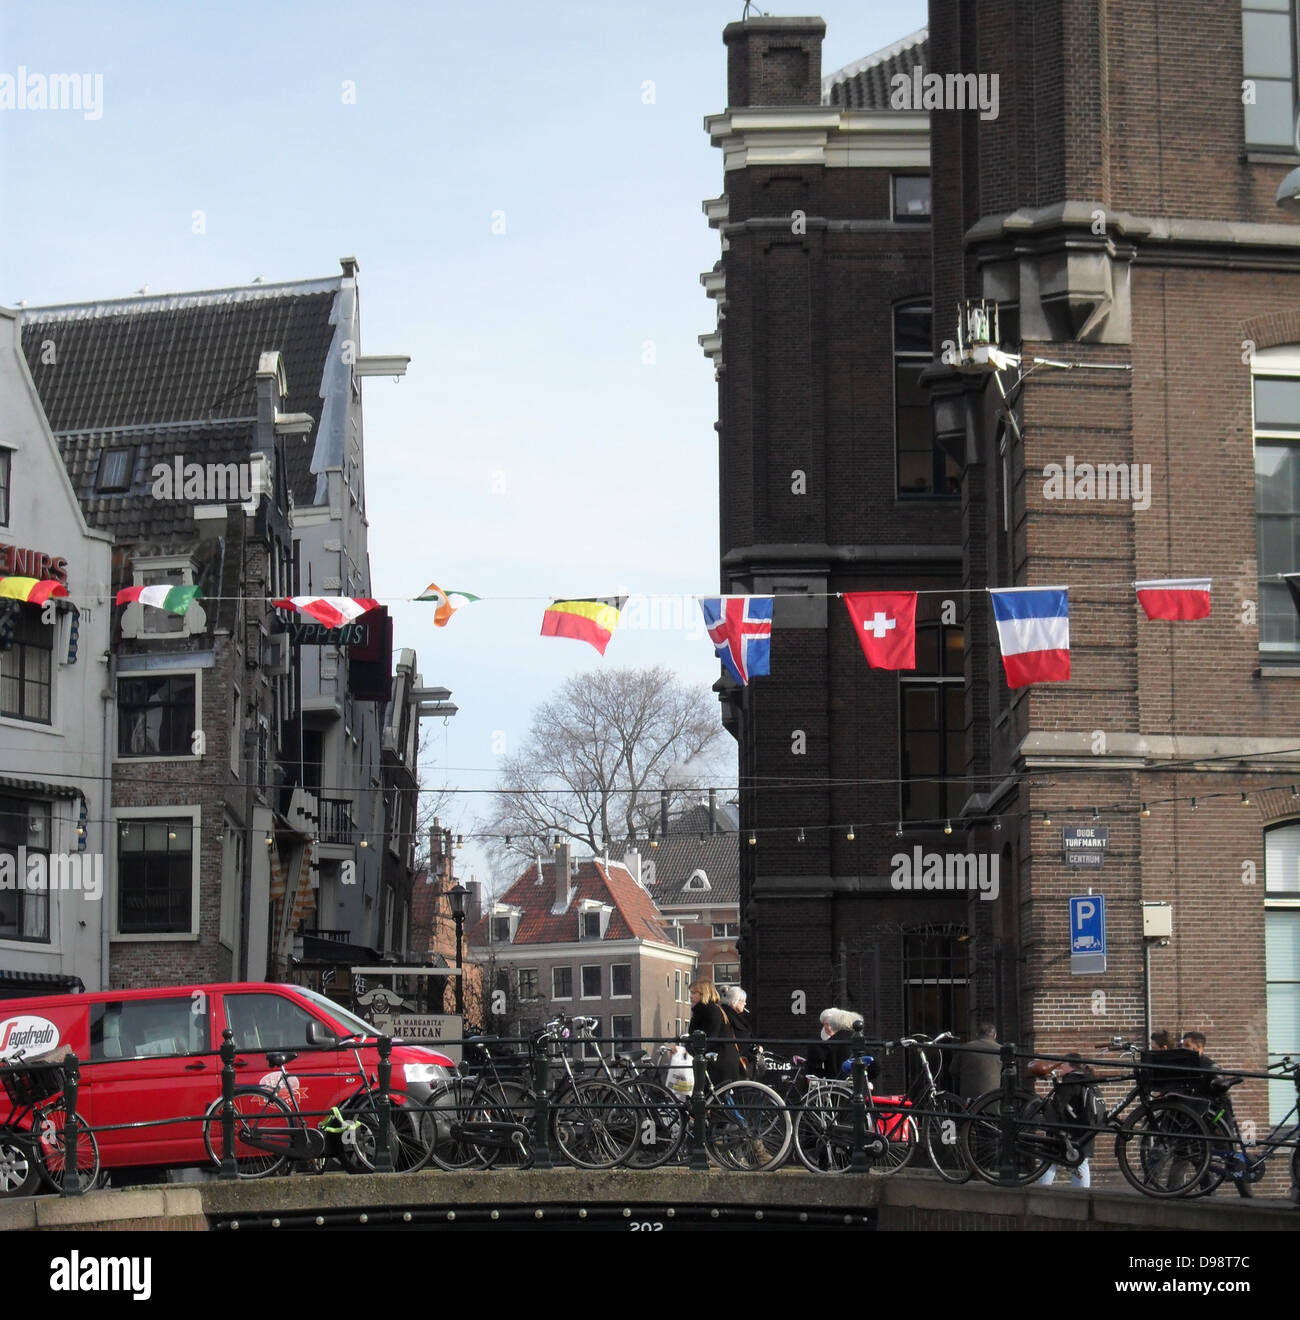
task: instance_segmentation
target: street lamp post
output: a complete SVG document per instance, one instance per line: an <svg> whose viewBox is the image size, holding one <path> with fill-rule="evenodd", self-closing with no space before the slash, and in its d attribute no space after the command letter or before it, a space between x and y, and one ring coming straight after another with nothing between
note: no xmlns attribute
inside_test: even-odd
<svg viewBox="0 0 1300 1320"><path fill-rule="evenodd" d="M458 881L448 892L451 914L455 924L456 940L456 965L457 971L455 995L456 1013L463 1018L465 1009L464 998L462 942L465 917L466 888Z"/></svg>

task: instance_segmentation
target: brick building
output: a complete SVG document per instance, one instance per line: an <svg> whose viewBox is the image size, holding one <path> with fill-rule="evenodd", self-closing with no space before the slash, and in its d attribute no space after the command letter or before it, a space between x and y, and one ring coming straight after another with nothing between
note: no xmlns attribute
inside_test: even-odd
<svg viewBox="0 0 1300 1320"><path fill-rule="evenodd" d="M1153 1024L1207 1032L1214 1057L1253 1068L1300 1046L1300 745L1285 732L1300 720L1300 628L1278 573L1299 569L1291 475L1300 438L1300 226L1273 202L1280 179L1295 164L1296 5L1039 5L932 5L930 29L822 79L820 19L758 19L728 25L728 110L706 121L724 156L725 192L704 207L723 240L722 260L703 282L719 303L719 329L701 340L718 369L723 591L806 594L777 601L771 677L723 694L727 721L740 742L741 834L756 830L757 847L741 847L742 965L762 1031L785 1029L795 994L865 1004L877 1035L969 1025L1001 1008L1006 1035L1039 1049L1085 1046ZM1071 681L1007 689L986 587L1070 584ZM869 671L835 591L920 588L917 671ZM890 858L915 848L998 860L998 900L893 890ZM974 375L943 362L961 299L997 300L1002 344L1033 371ZM1213 576L1210 620L1147 622L1134 601L1135 579ZM1091 884L1108 902L1106 973L1071 976L1066 898ZM1053 500L1045 477L1067 458L1150 477L1143 497ZM1098 823L1109 831L1103 864L1084 872L1065 863L1062 828ZM928 74L962 75L971 100L916 109L906 94ZM1145 903L1172 905L1173 939L1143 938ZM1264 1117L1263 1087L1248 1086L1238 1111ZM969 109L982 75L998 106Z"/></svg>
<svg viewBox="0 0 1300 1320"><path fill-rule="evenodd" d="M603 1041L631 1041L643 1037L661 1038L679 1034L690 1015L688 988L695 972L696 954L677 945L647 890L624 865L604 859L573 860L568 843L555 846L553 860L532 865L485 911L467 938L482 972L491 1028L499 1035L523 1036L561 1009L571 1015L597 1018L597 1034Z"/></svg>

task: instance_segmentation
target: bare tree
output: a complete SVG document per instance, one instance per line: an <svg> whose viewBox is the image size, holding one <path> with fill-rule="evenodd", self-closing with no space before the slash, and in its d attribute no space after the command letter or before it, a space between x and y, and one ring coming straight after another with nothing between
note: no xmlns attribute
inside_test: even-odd
<svg viewBox="0 0 1300 1320"><path fill-rule="evenodd" d="M506 871L531 860L537 851L548 854L552 837L557 835L586 846L592 852L648 834L658 815L661 791L732 782L734 772L724 769L724 748L729 746L712 693L687 687L667 668L601 669L569 678L553 698L537 709L523 748L505 761L489 813L478 824L496 869Z"/></svg>
<svg viewBox="0 0 1300 1320"><path fill-rule="evenodd" d="M417 870L428 870L431 865L429 833L435 819L443 817L455 801L455 796L446 786L444 770L441 776L443 783L440 788L430 782L435 776L434 768L437 764L432 758L426 759L431 739L428 730L422 728L419 740L416 805L413 817L415 864Z"/></svg>

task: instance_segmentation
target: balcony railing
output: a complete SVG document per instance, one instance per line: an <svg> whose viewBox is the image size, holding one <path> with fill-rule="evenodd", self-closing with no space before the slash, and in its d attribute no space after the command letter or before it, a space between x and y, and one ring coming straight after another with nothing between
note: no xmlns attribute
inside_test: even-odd
<svg viewBox="0 0 1300 1320"><path fill-rule="evenodd" d="M304 928L301 933L305 936L315 937L339 943L351 943L351 932L347 929L315 928Z"/></svg>
<svg viewBox="0 0 1300 1320"><path fill-rule="evenodd" d="M318 839L323 844L352 844L355 826L350 813L350 802L346 799L321 796L319 800L319 826Z"/></svg>

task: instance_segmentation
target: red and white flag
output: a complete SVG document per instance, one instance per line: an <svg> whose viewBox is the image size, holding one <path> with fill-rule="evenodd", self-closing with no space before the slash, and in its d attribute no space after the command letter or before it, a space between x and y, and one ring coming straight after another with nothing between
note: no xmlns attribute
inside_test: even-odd
<svg viewBox="0 0 1300 1320"><path fill-rule="evenodd" d="M300 596L273 600L272 604L277 608L291 610L308 615L329 628L336 628L355 619L379 606L379 601L369 598Z"/></svg>
<svg viewBox="0 0 1300 1320"><path fill-rule="evenodd" d="M915 624L917 592L861 592L844 594L843 598L870 667L893 670L915 669Z"/></svg>
<svg viewBox="0 0 1300 1320"><path fill-rule="evenodd" d="M1134 584L1139 601L1149 620L1193 620L1209 617L1211 613L1211 578L1199 579L1140 580Z"/></svg>

